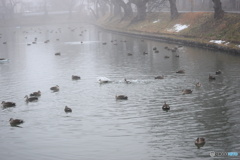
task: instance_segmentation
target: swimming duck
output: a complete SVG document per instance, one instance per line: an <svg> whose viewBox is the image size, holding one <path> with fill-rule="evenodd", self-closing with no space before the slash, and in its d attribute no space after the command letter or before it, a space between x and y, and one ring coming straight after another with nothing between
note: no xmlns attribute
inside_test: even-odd
<svg viewBox="0 0 240 160"><path fill-rule="evenodd" d="M31 97L29 98L27 94L24 98L27 98L24 100L28 103L29 102L33 102L38 100L38 97Z"/></svg>
<svg viewBox="0 0 240 160"><path fill-rule="evenodd" d="M10 118L10 120L9 121L11 126L17 126L23 123L24 123L24 121L20 119L16 119Z"/></svg>
<svg viewBox="0 0 240 160"><path fill-rule="evenodd" d="M101 43L104 45L105 45L108 43L106 42Z"/></svg>
<svg viewBox="0 0 240 160"><path fill-rule="evenodd" d="M166 57L166 59L171 57L167 56L164 56L165 59Z"/></svg>
<svg viewBox="0 0 240 160"><path fill-rule="evenodd" d="M81 79L81 77L76 75L72 75L72 80L77 80Z"/></svg>
<svg viewBox="0 0 240 160"><path fill-rule="evenodd" d="M184 71L186 70L179 70L175 73L181 73L181 74L186 72Z"/></svg>
<svg viewBox="0 0 240 160"><path fill-rule="evenodd" d="M0 62L6 62L10 59L1 58L0 57Z"/></svg>
<svg viewBox="0 0 240 160"><path fill-rule="evenodd" d="M66 106L65 107L64 111L67 113L72 112L72 109Z"/></svg>
<svg viewBox="0 0 240 160"><path fill-rule="evenodd" d="M36 91L38 92L34 92L30 94L30 97L40 97L41 95L41 91Z"/></svg>
<svg viewBox="0 0 240 160"><path fill-rule="evenodd" d="M128 56L132 56L133 54L132 53L128 53Z"/></svg>
<svg viewBox="0 0 240 160"><path fill-rule="evenodd" d="M153 47L153 50L157 50L157 47Z"/></svg>
<svg viewBox="0 0 240 160"><path fill-rule="evenodd" d="M213 76L209 74L209 80L215 80L217 79Z"/></svg>
<svg viewBox="0 0 240 160"><path fill-rule="evenodd" d="M216 70L216 75L218 75L222 73L221 69L220 71L219 69L217 72Z"/></svg>
<svg viewBox="0 0 240 160"><path fill-rule="evenodd" d="M194 85L197 87L201 87L201 83L199 82L198 82Z"/></svg>
<svg viewBox="0 0 240 160"><path fill-rule="evenodd" d="M55 86L50 88L50 90L52 90L54 92L58 92L59 90L59 86L57 85Z"/></svg>
<svg viewBox="0 0 240 160"><path fill-rule="evenodd" d="M189 89L182 90L182 93L185 94L191 94L192 92L192 90L190 89Z"/></svg>
<svg viewBox="0 0 240 160"><path fill-rule="evenodd" d="M62 53L58 52L54 54L57 56L60 56L61 54Z"/></svg>
<svg viewBox="0 0 240 160"><path fill-rule="evenodd" d="M163 48L168 50L169 48L170 47L166 46Z"/></svg>
<svg viewBox="0 0 240 160"><path fill-rule="evenodd" d="M107 80L103 80L99 79L99 83L101 84L110 83L112 81Z"/></svg>
<svg viewBox="0 0 240 160"><path fill-rule="evenodd" d="M158 76L154 78L156 79L164 79L164 76L162 75L163 76Z"/></svg>
<svg viewBox="0 0 240 160"><path fill-rule="evenodd" d="M204 138L200 138L198 137L195 141L195 145L199 148L204 146L205 144L205 139Z"/></svg>
<svg viewBox="0 0 240 160"><path fill-rule="evenodd" d="M124 80L124 82L128 84L130 84L132 82L128 81L125 77Z"/></svg>
<svg viewBox="0 0 240 160"><path fill-rule="evenodd" d="M172 52L176 52L177 50L177 48L175 48L171 49Z"/></svg>
<svg viewBox="0 0 240 160"><path fill-rule="evenodd" d="M156 50L153 52L158 53L159 53L159 50Z"/></svg>
<svg viewBox="0 0 240 160"><path fill-rule="evenodd" d="M148 54L148 53L144 51L143 54L144 55Z"/></svg>
<svg viewBox="0 0 240 160"><path fill-rule="evenodd" d="M127 96L123 95L117 95L115 96L116 100L127 100L129 98Z"/></svg>
<svg viewBox="0 0 240 160"><path fill-rule="evenodd" d="M165 101L162 107L162 109L168 111L166 110L170 110L170 106L167 104L166 103Z"/></svg>
<svg viewBox="0 0 240 160"><path fill-rule="evenodd" d="M14 107L17 105L13 102L8 102L2 101L2 103L1 103L3 108Z"/></svg>

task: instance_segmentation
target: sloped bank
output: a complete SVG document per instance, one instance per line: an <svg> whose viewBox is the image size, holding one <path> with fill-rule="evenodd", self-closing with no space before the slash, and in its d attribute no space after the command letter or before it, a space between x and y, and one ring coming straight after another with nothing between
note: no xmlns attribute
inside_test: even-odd
<svg viewBox="0 0 240 160"><path fill-rule="evenodd" d="M116 33L130 35L141 38L145 38L152 39L160 41L165 41L184 45L193 46L217 50L222 51L229 53L240 54L240 14L234 14L226 13L223 19L217 21L213 19L213 13L197 12L199 13L181 13L177 19L171 20L169 13L154 13L148 14L147 18L143 21L135 23L131 23L131 19L123 21L118 18L114 18L106 16L98 20L97 25L102 28Z"/></svg>

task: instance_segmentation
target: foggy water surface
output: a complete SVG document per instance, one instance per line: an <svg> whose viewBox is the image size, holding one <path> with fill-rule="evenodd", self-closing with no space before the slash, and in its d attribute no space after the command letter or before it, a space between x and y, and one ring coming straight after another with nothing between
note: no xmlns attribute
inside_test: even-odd
<svg viewBox="0 0 240 160"><path fill-rule="evenodd" d="M221 152L240 152L240 120L239 116L240 110L240 76L239 72L240 64L240 57L202 49L183 46L175 53L164 49L165 45L172 49L177 45L138 39L114 34L99 30L93 26L80 24L70 24L68 25L37 26L29 27L1 28L0 51L0 58L8 58L9 62L0 62L0 101L11 101L16 103L16 108L0 109L0 155L2 160L33 160L38 159L57 160L61 159L76 160L82 159L87 160L147 160L172 159L212 159L209 155L210 151ZM25 103L24 96L39 90L43 93L37 102ZM19 127L10 127L9 118L19 118L26 122ZM197 137L203 137L207 140L205 146L199 149L193 144ZM128 101L116 101L115 96L121 94L128 95ZM165 101L171 106L170 111L166 112L161 109ZM54 93L50 92L50 87L59 85L61 91ZM108 79L113 82L99 85L98 79ZM182 89L192 89L194 93L182 95ZM66 105L72 108L73 112L68 114L63 111ZM71 79L72 74L81 76L81 80L75 81ZM209 73L217 77L215 81L208 81ZM164 79L155 81L154 77L164 74ZM186 74L177 74L176 70L184 69ZM222 75L215 75L216 70L222 70ZM157 47L160 53L154 53L153 47ZM203 85L199 88L194 87L197 82ZM130 81L130 85L124 82L124 78ZM55 56L56 52L61 52L61 56ZM167 54L171 58L164 58ZM49 43L43 43L48 39ZM132 53L131 57L127 53ZM180 57L176 57L178 53Z"/></svg>

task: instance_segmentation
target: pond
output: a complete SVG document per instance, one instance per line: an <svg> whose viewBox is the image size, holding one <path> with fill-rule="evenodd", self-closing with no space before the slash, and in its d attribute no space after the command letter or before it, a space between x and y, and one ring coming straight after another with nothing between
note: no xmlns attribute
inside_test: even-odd
<svg viewBox="0 0 240 160"><path fill-rule="evenodd" d="M102 30L91 25L74 23L76 24L63 24L35 26L17 26L9 28L1 28L0 49L0 58L5 58L9 60L0 62L0 101L8 101L16 103L16 107L0 108L0 151L1 159L8 160L22 159L27 160L39 159L56 160L62 159L75 160L83 159L88 160L121 160L125 159L138 160L183 159L212 159L209 154L211 151L220 152L238 152L240 148L240 85L240 57L220 52L166 43L120 35ZM26 103L24 97L37 90L41 90L41 97L35 102ZM25 120L23 124L13 128L9 123L10 118ZM204 137L206 141L205 145L199 149L194 143L197 137ZM127 95L129 100L116 100L115 95ZM169 111L161 110L165 101L170 107ZM60 89L58 92L52 92L49 88L58 85ZM193 94L182 94L183 89L191 89ZM65 106L72 108L72 113L64 113ZM81 80L72 80L72 75L79 75ZM209 81L209 74L215 76L216 80ZM172 48L177 47L176 53L164 48ZM110 81L101 85L98 79ZM186 70L183 74L175 73L179 70ZM201 87L195 87L196 82L201 82ZM163 79L155 79L155 77L163 75ZM222 74L216 75L217 70L221 70ZM159 53L155 53L153 47L156 47ZM125 77L130 83L124 82Z"/></svg>

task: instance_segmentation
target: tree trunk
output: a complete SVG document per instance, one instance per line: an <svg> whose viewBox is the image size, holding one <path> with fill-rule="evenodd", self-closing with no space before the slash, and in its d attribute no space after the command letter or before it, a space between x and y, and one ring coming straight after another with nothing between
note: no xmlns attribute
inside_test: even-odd
<svg viewBox="0 0 240 160"><path fill-rule="evenodd" d="M124 14L122 19L129 17L131 17L133 14L132 7L131 9L131 4L130 3L126 3L122 0L118 0L115 2L117 2L119 6L123 8Z"/></svg>
<svg viewBox="0 0 240 160"><path fill-rule="evenodd" d="M140 21L145 19L147 14L146 13L146 8L147 10L146 4L150 1L148 0L129 0L129 2L135 4L137 8L137 15L134 19L133 22L135 22Z"/></svg>
<svg viewBox="0 0 240 160"><path fill-rule="evenodd" d="M121 15L121 8L118 3L117 1L119 0L112 0L113 8L113 13L114 17L119 17L117 16Z"/></svg>
<svg viewBox="0 0 240 160"><path fill-rule="evenodd" d="M170 5L171 19L173 19L177 17L178 17L179 14L176 6L176 0L169 0Z"/></svg>
<svg viewBox="0 0 240 160"><path fill-rule="evenodd" d="M222 8L222 4L220 0L213 0L211 1L215 4L214 5L213 7L215 12L214 13L214 19L219 19L223 18L224 14L224 12Z"/></svg>

